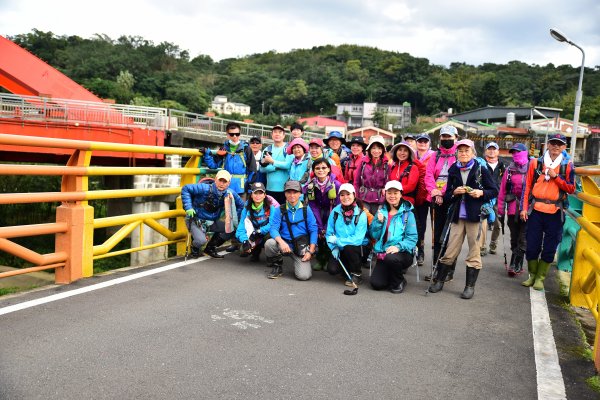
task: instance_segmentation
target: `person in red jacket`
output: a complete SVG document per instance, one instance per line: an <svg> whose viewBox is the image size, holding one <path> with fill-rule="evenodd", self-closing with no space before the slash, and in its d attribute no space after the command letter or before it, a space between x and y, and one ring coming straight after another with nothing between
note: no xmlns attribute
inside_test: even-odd
<svg viewBox="0 0 600 400"><path fill-rule="evenodd" d="M393 146L391 150L391 170L389 179L398 181L402 184L403 190L403 199L409 201L414 207L418 181L419 183L419 168L414 151L410 145L403 141Z"/></svg>
<svg viewBox="0 0 600 400"><path fill-rule="evenodd" d="M364 156L367 145L364 140L361 136L357 136L352 138L348 143L350 147L351 153L345 158L341 160L341 165L345 181L353 184L354 180L354 174L359 163Z"/></svg>

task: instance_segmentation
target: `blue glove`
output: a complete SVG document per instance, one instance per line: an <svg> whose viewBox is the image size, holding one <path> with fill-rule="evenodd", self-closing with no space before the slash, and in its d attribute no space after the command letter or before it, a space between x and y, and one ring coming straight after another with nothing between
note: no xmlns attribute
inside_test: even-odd
<svg viewBox="0 0 600 400"><path fill-rule="evenodd" d="M336 259L339 259L339 253L340 251L338 247L334 247L336 248L333 248L331 252L332 252L332 256Z"/></svg>
<svg viewBox="0 0 600 400"><path fill-rule="evenodd" d="M196 214L195 210L192 208L193 209L186 210L186 213L189 218L193 218Z"/></svg>

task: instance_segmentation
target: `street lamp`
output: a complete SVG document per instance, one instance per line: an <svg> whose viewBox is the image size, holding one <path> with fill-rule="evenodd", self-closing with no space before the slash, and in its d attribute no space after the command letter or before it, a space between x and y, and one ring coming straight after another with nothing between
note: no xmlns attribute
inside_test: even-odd
<svg viewBox="0 0 600 400"><path fill-rule="evenodd" d="M575 161L575 151L579 117L582 100L582 83L584 71L585 55L584 50L579 46L573 42L569 40L566 36L557 30L553 29L550 29L550 33L552 37L556 40L560 42L565 42L573 46L578 48L582 53L582 60L579 79L578 88L576 94L575 103L573 124L571 144L571 157L573 164Z"/></svg>
<svg viewBox="0 0 600 400"><path fill-rule="evenodd" d="M544 151L548 150L547 149L548 135L549 125L549 121L548 117L535 108L532 108L533 112L534 112L542 117L546 120L546 129L545 138Z"/></svg>

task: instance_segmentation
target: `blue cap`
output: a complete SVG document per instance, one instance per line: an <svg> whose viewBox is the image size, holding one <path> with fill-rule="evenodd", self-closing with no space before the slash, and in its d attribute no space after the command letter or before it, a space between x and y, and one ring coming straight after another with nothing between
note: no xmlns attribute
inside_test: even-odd
<svg viewBox="0 0 600 400"><path fill-rule="evenodd" d="M566 144L566 136L562 134L558 133L556 134L554 134L548 137L548 142L553 141L559 141L563 143L564 144Z"/></svg>
<svg viewBox="0 0 600 400"><path fill-rule="evenodd" d="M515 143L511 148L509 151L509 153L517 152L526 151L528 150L524 143Z"/></svg>
<svg viewBox="0 0 600 400"><path fill-rule="evenodd" d="M403 136L403 140L410 139L416 140L415 139L415 134L409 133L407 133L407 134Z"/></svg>
<svg viewBox="0 0 600 400"><path fill-rule="evenodd" d="M417 142L419 140L424 139L428 141L430 141L430 138L428 134L424 133L423 134L419 134L416 138Z"/></svg>
<svg viewBox="0 0 600 400"><path fill-rule="evenodd" d="M491 147L496 147L494 148L499 149L499 145L495 142L490 142L485 146L486 150Z"/></svg>

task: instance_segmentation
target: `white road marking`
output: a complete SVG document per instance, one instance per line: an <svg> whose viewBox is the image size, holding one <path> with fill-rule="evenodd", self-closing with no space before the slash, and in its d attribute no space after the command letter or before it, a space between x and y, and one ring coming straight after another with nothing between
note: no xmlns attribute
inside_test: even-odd
<svg viewBox="0 0 600 400"><path fill-rule="evenodd" d="M566 392L563 378L559 362L545 295L544 291L537 291L530 287L531 311L535 358L537 377L538 399L542 400L551 400L566 399Z"/></svg>
<svg viewBox="0 0 600 400"><path fill-rule="evenodd" d="M0 315L8 314L14 312L33 307L74 296L119 284L138 279L156 274L174 269L198 262L205 261L211 258L207 256L180 262L149 270L134 274L100 283L69 291L13 305L0 308Z"/></svg>

